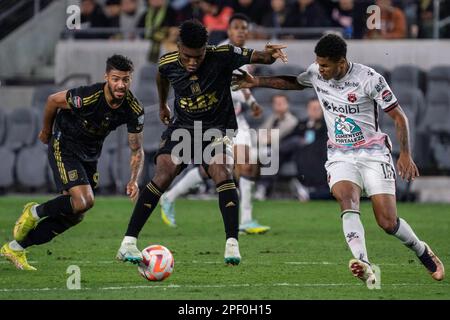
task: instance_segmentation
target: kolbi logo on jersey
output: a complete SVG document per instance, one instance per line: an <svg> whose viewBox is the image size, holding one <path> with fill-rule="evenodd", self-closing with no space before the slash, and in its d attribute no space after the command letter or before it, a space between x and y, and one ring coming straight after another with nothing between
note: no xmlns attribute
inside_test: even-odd
<svg viewBox="0 0 450 320"><path fill-rule="evenodd" d="M329 111L334 113L343 114L355 114L360 113L359 105L348 105L350 104L340 105L336 106L333 102L330 102L325 99L322 99L322 103L324 108ZM356 95L355 98L356 100Z"/></svg>
<svg viewBox="0 0 450 320"><path fill-rule="evenodd" d="M383 101L388 102L390 102L392 100L393 96L392 92L388 90L384 90L386 91L383 91L382 96Z"/></svg>

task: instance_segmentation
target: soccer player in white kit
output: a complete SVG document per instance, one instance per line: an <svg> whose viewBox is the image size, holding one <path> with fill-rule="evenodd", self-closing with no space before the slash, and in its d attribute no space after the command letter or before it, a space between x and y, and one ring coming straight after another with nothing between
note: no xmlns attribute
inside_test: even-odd
<svg viewBox="0 0 450 320"><path fill-rule="evenodd" d="M255 182L254 181L258 168L255 162L250 161L252 146L252 140L249 130L250 128L244 116L244 106L250 106L253 116L258 117L263 112L252 95L249 89L242 89L244 90L232 91L232 97L235 109L238 128L237 134L234 139L234 152L236 156L235 172L239 180L240 202L240 220L239 231L251 234L259 234L267 232L271 227L259 224L252 216L253 211L252 196ZM208 178L202 167L198 166L189 170L183 178L161 197L161 217L165 224L174 227L176 226L175 215L175 200ZM237 47L244 47L249 33L249 17L239 13L233 15L229 21L228 35L229 39L220 45L229 43ZM241 67L242 70L247 70L247 65Z"/></svg>
<svg viewBox="0 0 450 320"><path fill-rule="evenodd" d="M344 233L346 241L354 257L348 264L352 274L365 282L369 287L374 286L377 280L368 258L365 242L364 229L360 219L360 198L363 192L371 199L373 209L378 225L389 234L394 236L415 253L434 279L439 281L443 279L445 274L443 264L426 243L420 240L405 220L397 216L395 192L395 171L391 153L391 143L388 136L381 131L378 124L378 106L394 120L398 139L400 144L400 153L397 166L400 175L403 179L412 180L420 174L411 156L409 136L408 120L385 79L373 69L364 65L350 62L346 59L347 47L345 41L337 35L329 34L321 38L315 47L316 61L303 73L297 76L254 77L247 73L235 77L232 87L241 88L264 87L291 90L301 90L307 88L314 88L323 109L328 131L328 160L325 165L327 171L329 184L332 193L340 205Z"/></svg>

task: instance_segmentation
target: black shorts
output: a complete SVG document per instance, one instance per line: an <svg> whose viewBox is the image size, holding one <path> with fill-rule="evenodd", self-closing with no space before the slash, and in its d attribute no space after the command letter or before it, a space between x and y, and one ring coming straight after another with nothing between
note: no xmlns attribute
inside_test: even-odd
<svg viewBox="0 0 450 320"><path fill-rule="evenodd" d="M97 161L82 161L72 152L63 147L59 140L54 137L53 136L49 143L48 150L48 155L50 166L52 170L57 189L61 192L66 191L75 186L82 185L90 185L94 191L98 184L99 176L97 170Z"/></svg>
<svg viewBox="0 0 450 320"><path fill-rule="evenodd" d="M173 151L175 155L179 155L183 157L183 161L180 164L180 169L177 173L181 173L189 164L202 165L206 173L208 173L209 161L203 157L204 151L208 156L212 157L217 154L223 153L233 157L233 139L223 134L222 137L213 137L207 141L203 141L202 137L195 137L195 141L199 141L198 148L195 147L193 131L189 131L190 135L190 147L187 143L186 147L190 149L190 157L187 155L185 159L183 151L179 152L180 148L179 144L183 142L183 140L171 139L173 131L177 129L176 127L170 127L162 133L159 148L154 158L155 165L158 156L162 154L172 154ZM200 152L201 149L201 155L197 154L195 157L195 154Z"/></svg>

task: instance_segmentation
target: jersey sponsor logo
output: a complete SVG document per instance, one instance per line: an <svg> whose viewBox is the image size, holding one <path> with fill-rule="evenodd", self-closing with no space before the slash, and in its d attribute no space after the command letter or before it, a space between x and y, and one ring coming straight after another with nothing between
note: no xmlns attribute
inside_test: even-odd
<svg viewBox="0 0 450 320"><path fill-rule="evenodd" d="M393 96L392 92L388 90L384 90L386 91L383 91L382 96L383 101L388 102L390 102L392 100Z"/></svg>
<svg viewBox="0 0 450 320"><path fill-rule="evenodd" d="M139 125L143 125L144 123L144 115L140 115L142 116L139 116L137 120Z"/></svg>
<svg viewBox="0 0 450 320"><path fill-rule="evenodd" d="M340 115L335 118L335 137L336 143L341 145L355 147L365 143L365 139L361 129L355 122L352 118L348 118L344 115Z"/></svg>
<svg viewBox="0 0 450 320"><path fill-rule="evenodd" d="M81 108L82 106L82 101L81 97L77 96L74 96L72 99L73 106L76 108Z"/></svg>
<svg viewBox="0 0 450 320"><path fill-rule="evenodd" d="M360 85L359 82L347 81L344 84L345 87L358 87Z"/></svg>
<svg viewBox="0 0 450 320"><path fill-rule="evenodd" d="M375 88L378 93L382 91L386 86L387 85L383 77L379 77L379 81L378 82L375 86Z"/></svg>
<svg viewBox="0 0 450 320"><path fill-rule="evenodd" d="M357 98L356 93L348 93L347 98L349 102L353 103L357 101Z"/></svg>
<svg viewBox="0 0 450 320"><path fill-rule="evenodd" d="M210 109L211 109L211 107L219 102L219 101L216 96L216 91L215 91L211 93L206 93L202 95L200 95L194 98L183 97L179 99L179 104L181 108L188 112L206 111Z"/></svg>
<svg viewBox="0 0 450 320"><path fill-rule="evenodd" d="M318 94L319 93L329 94L329 91L322 88L318 86L316 86Z"/></svg>
<svg viewBox="0 0 450 320"><path fill-rule="evenodd" d="M354 106L346 104L344 105L340 105L336 106L333 102L330 102L324 99L322 99L322 103L325 109L331 112L342 114L355 114L360 113L359 105Z"/></svg>
<svg viewBox="0 0 450 320"><path fill-rule="evenodd" d="M234 53L238 54L242 54L242 49L239 47L234 47Z"/></svg>

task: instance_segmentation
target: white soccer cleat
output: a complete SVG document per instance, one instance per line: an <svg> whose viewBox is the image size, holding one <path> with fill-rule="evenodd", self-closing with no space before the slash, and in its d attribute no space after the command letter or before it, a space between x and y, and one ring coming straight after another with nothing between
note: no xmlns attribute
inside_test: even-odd
<svg viewBox="0 0 450 320"><path fill-rule="evenodd" d="M230 265L237 265L239 264L241 260L241 256L239 250L239 245L237 239L233 238L228 238L226 242L225 252L224 257L225 264Z"/></svg>
<svg viewBox="0 0 450 320"><path fill-rule="evenodd" d="M142 253L140 251L137 247L135 243L122 243L121 246L118 251L116 257L116 259L124 262L130 262L135 264L140 263L143 259Z"/></svg>
<svg viewBox="0 0 450 320"><path fill-rule="evenodd" d="M366 284L369 289L371 289L375 288L375 287L377 280L374 272L369 264L358 259L351 259L349 262L349 268L351 272L354 276L358 278Z"/></svg>

